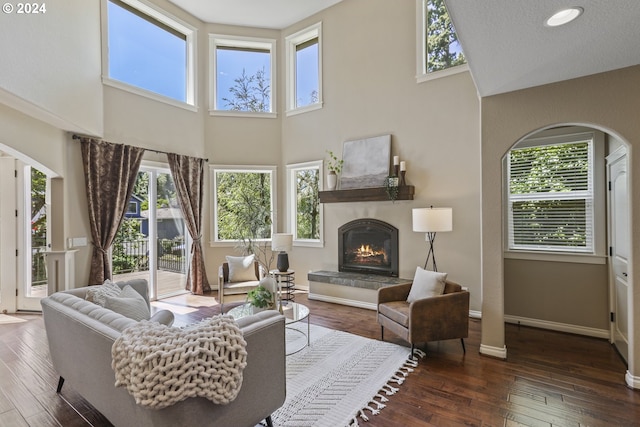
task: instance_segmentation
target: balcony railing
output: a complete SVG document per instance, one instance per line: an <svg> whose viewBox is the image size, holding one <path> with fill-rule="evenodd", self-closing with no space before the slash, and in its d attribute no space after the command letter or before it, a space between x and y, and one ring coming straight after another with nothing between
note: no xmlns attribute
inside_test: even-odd
<svg viewBox="0 0 640 427"><path fill-rule="evenodd" d="M32 286L47 285L47 276L46 253L49 247L45 246L32 247L32 253L31 282Z"/></svg>
<svg viewBox="0 0 640 427"><path fill-rule="evenodd" d="M149 270L149 243L148 239L136 239L138 240L115 241L112 247L112 266L114 274L118 274ZM159 270L181 273L186 272L186 261L184 240L180 239L156 239L157 255L157 265Z"/></svg>

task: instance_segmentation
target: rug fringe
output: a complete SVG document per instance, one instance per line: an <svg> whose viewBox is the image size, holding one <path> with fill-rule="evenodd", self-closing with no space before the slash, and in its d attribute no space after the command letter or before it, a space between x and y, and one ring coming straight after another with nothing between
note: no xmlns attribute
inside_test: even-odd
<svg viewBox="0 0 640 427"><path fill-rule="evenodd" d="M401 385L405 379L418 365L418 360L412 358L412 355L410 354L404 364L389 380L387 384L383 385L379 393L374 396L367 406L361 409L348 426L349 427L359 427L358 416L365 422L369 421L369 417L365 412L365 410L369 410L372 415L378 415L381 409L383 409L387 406L383 403L389 401L389 399L381 394L383 392L388 396L393 395L401 389L390 385L391 382ZM418 349L414 349L414 354L421 358L425 357L426 353ZM376 405L376 408L371 407L372 403ZM379 401L375 400L377 397Z"/></svg>
<svg viewBox="0 0 640 427"><path fill-rule="evenodd" d="M420 358L424 358L426 355L426 354L423 350L419 349L415 348L417 349L414 349L414 354L417 354Z"/></svg>

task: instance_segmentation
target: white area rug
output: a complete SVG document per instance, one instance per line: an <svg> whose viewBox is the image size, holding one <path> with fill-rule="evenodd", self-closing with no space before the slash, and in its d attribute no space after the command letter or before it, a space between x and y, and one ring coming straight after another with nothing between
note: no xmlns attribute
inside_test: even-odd
<svg viewBox="0 0 640 427"><path fill-rule="evenodd" d="M25 322L26 320L19 318L3 314L0 314L0 324L4 324L17 323Z"/></svg>
<svg viewBox="0 0 640 427"><path fill-rule="evenodd" d="M409 358L410 349L394 344L365 338L344 332L311 325L311 345L296 353L287 357L287 396L284 405L272 414L272 419L275 426L301 427L331 427L356 426L384 408L389 396L399 391L399 386L417 364ZM287 339L295 339L298 334L288 331ZM297 326L306 331L306 324Z"/></svg>

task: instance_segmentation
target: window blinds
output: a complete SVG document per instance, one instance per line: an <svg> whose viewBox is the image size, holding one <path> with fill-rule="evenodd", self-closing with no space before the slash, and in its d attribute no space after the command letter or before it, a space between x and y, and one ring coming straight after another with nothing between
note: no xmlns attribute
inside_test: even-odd
<svg viewBox="0 0 640 427"><path fill-rule="evenodd" d="M509 155L508 169L509 175L509 249L581 252L593 252L593 181L592 140L530 147L512 150Z"/></svg>

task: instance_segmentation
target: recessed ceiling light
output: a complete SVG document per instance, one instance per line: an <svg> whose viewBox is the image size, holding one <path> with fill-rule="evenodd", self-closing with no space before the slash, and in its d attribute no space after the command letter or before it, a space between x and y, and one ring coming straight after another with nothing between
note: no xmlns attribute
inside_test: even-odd
<svg viewBox="0 0 640 427"><path fill-rule="evenodd" d="M579 7L574 7L565 9L559 11L546 20L545 25L553 27L560 26L568 23L574 20L580 16L583 12L583 8Z"/></svg>

